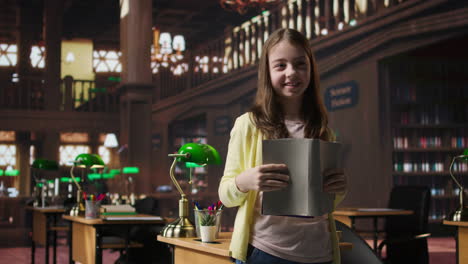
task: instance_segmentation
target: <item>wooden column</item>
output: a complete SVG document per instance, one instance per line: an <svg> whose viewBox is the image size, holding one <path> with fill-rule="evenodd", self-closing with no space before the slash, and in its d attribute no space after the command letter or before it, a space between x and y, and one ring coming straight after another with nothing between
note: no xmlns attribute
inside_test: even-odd
<svg viewBox="0 0 468 264"><path fill-rule="evenodd" d="M56 132L49 131L45 133L37 133L38 137L38 142L37 147L36 158L40 158L52 160L59 162L59 153L60 137L60 133Z"/></svg>
<svg viewBox="0 0 468 264"><path fill-rule="evenodd" d="M135 189L137 194L146 193L150 193L154 191L151 187L155 179L152 179L151 168L151 164L154 162L158 163L163 161L152 160L151 129L151 118L152 94L153 86L149 85L123 84L120 88L120 130L120 145L127 145L120 155L121 167L134 166L139 167L140 171L135 180Z"/></svg>
<svg viewBox="0 0 468 264"><path fill-rule="evenodd" d="M121 57L122 65L122 83L128 84L131 83L152 83L152 74L150 64L151 60L150 51L150 47L152 43L152 0L146 0L132 1L128 0L121 0L121 6L120 29L120 43L122 55Z"/></svg>
<svg viewBox="0 0 468 264"><path fill-rule="evenodd" d="M27 196L31 195L31 185L30 166L29 162L30 148L31 143L30 142L30 132L17 132L17 140L16 138L18 151L17 153L19 164L18 168L20 172L19 180L17 180L14 187L18 189L21 196Z"/></svg>
<svg viewBox="0 0 468 264"><path fill-rule="evenodd" d="M58 110L60 101L61 52L62 19L63 11L64 8L62 0L44 0L44 12L43 35L45 42L46 55L45 56L45 73L44 77L45 81L45 110Z"/></svg>
<svg viewBox="0 0 468 264"><path fill-rule="evenodd" d="M16 64L16 71L18 74L20 83L20 87L25 87L26 83L24 78L30 74L31 70L31 65L29 55L31 52L31 47L33 43L33 38L35 26L34 25L34 8L29 1L18 1L16 16L17 15L16 25L17 27L16 42L18 49L18 60ZM29 101L26 103L30 103Z"/></svg>
<svg viewBox="0 0 468 264"><path fill-rule="evenodd" d="M152 182L156 182L151 174L151 163L159 161L152 160L151 141L151 116L152 96L153 92L152 75L150 64L151 59L150 54L150 47L152 39L152 0L146 0L132 1L126 0L122 0L120 6L121 11L120 22L120 41L122 56L122 84L119 88L121 105L120 108L120 145L126 144L127 148L121 154L121 162L122 166L136 166L140 168L140 172L135 180L135 189L137 193L148 193L153 192Z"/></svg>

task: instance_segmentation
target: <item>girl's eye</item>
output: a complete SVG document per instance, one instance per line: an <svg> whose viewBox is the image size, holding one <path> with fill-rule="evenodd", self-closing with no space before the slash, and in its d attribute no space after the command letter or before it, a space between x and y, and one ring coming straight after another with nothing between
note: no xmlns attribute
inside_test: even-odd
<svg viewBox="0 0 468 264"><path fill-rule="evenodd" d="M277 64L273 67L277 68L281 68L285 67L285 64L279 63L281 64Z"/></svg>
<svg viewBox="0 0 468 264"><path fill-rule="evenodd" d="M306 63L302 61L303 62L299 62L295 64L297 65L295 66L302 67L306 65Z"/></svg>

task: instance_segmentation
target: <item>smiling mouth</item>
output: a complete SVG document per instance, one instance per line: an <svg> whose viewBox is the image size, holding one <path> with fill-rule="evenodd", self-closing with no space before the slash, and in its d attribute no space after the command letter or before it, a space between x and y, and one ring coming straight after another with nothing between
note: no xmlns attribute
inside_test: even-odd
<svg viewBox="0 0 468 264"><path fill-rule="evenodd" d="M299 86L300 83L298 82L288 82L283 84L285 85L283 86L295 87Z"/></svg>

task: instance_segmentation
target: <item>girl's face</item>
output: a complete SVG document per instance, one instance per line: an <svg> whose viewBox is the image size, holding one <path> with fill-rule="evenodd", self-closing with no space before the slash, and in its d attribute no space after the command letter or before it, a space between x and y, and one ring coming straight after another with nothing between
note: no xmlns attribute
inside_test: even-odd
<svg viewBox="0 0 468 264"><path fill-rule="evenodd" d="M286 101L297 102L297 99L301 99L310 82L310 78L311 67L310 62L304 49L299 46L294 45L285 40L282 40L271 48L269 52L269 71L273 88L276 94L280 97L280 101L284 102Z"/></svg>

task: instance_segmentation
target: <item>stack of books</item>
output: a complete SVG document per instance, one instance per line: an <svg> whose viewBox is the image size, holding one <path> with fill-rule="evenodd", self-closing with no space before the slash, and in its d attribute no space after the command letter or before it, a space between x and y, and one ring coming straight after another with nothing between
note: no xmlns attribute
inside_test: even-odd
<svg viewBox="0 0 468 264"><path fill-rule="evenodd" d="M137 214L135 209L133 206L126 204L122 204L124 205L102 205L100 209L100 213L105 216L108 215L133 215Z"/></svg>

